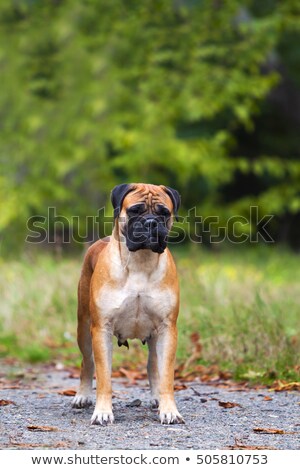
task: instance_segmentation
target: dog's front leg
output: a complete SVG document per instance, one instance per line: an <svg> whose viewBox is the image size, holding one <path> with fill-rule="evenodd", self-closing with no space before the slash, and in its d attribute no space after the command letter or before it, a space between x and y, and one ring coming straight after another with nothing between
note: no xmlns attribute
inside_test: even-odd
<svg viewBox="0 0 300 470"><path fill-rule="evenodd" d="M147 340L149 352L147 367L148 377L150 385L151 393L151 408L158 408L159 404L159 375L158 371L157 348L157 336L152 336Z"/></svg>
<svg viewBox="0 0 300 470"><path fill-rule="evenodd" d="M159 333L157 340L158 372L159 370L159 405L160 419L162 424L183 423L184 420L177 409L174 397L174 375L175 359L177 343L177 328L173 325L165 325Z"/></svg>
<svg viewBox="0 0 300 470"><path fill-rule="evenodd" d="M92 329L92 341L95 365L96 367L96 379L97 385L96 400L96 404L94 412L90 423L95 424L105 425L109 423L113 423L114 419L112 408L112 392L111 379L112 357L112 333L106 328L102 328L98 326L94 326Z"/></svg>

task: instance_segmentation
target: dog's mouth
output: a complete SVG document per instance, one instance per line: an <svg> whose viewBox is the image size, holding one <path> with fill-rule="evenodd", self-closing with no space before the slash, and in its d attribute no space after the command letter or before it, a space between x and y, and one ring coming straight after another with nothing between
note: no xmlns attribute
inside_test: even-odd
<svg viewBox="0 0 300 470"><path fill-rule="evenodd" d="M163 221L153 217L148 217L144 218L138 218L129 220L127 225L123 233L125 237L128 250L134 252L143 249L149 249L153 252L158 253L163 253L167 246L168 229L164 221Z"/></svg>

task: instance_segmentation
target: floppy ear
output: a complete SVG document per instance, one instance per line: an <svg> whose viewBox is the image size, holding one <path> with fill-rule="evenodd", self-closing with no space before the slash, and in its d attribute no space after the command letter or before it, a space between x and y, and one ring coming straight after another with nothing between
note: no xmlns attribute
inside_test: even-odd
<svg viewBox="0 0 300 470"><path fill-rule="evenodd" d="M180 195L178 191L172 188L165 186L164 185L164 189L171 199L173 204L173 208L174 212L175 220L178 221L178 215L177 213L180 206L181 200L181 199Z"/></svg>
<svg viewBox="0 0 300 470"><path fill-rule="evenodd" d="M125 197L128 193L134 189L133 185L131 184L121 184L114 187L111 193L111 200L114 210L114 219L116 219L119 215L121 211L122 204Z"/></svg>

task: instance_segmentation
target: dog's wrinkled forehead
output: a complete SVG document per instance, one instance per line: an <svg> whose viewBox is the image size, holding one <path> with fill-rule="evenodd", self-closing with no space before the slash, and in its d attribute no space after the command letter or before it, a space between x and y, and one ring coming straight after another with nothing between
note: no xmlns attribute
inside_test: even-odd
<svg viewBox="0 0 300 470"><path fill-rule="evenodd" d="M137 183L123 184L117 186L112 190L111 197L112 204L114 208L114 218L118 217L123 207L125 209L131 205L139 203L145 203L147 206L147 210L153 209L157 203L165 205L170 211L174 213L176 220L177 218L177 214L180 204L180 196L176 189L161 185L159 186L150 184Z"/></svg>
<svg viewBox="0 0 300 470"><path fill-rule="evenodd" d="M124 199L123 204L124 209L138 203L144 203L147 207L147 211L155 208L156 204L164 204L171 212L173 209L173 205L171 200L167 193L159 186L142 184L138 184L134 190L129 192Z"/></svg>

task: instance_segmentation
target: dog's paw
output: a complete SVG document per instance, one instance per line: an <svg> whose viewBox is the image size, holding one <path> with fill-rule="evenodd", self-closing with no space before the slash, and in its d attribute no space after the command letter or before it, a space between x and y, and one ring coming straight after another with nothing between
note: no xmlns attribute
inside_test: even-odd
<svg viewBox="0 0 300 470"><path fill-rule="evenodd" d="M184 419L183 418L177 410L171 411L167 410L165 411L161 410L160 413L160 418L161 424L176 424L185 423Z"/></svg>
<svg viewBox="0 0 300 470"><path fill-rule="evenodd" d="M90 397L85 395L78 394L77 393L72 402L72 407L75 408L87 408L92 405L92 401Z"/></svg>
<svg viewBox="0 0 300 470"><path fill-rule="evenodd" d="M91 420L91 424L100 425L104 426L108 424L112 424L114 421L114 417L112 412L110 411L101 411L95 410L92 416Z"/></svg>

